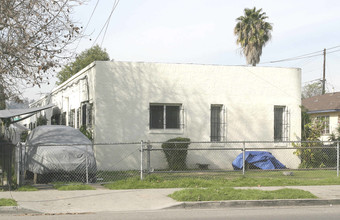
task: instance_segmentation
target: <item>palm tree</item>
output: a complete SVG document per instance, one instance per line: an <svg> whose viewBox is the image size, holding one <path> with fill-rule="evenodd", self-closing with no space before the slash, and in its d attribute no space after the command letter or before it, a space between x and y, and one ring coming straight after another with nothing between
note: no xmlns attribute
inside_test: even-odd
<svg viewBox="0 0 340 220"><path fill-rule="evenodd" d="M271 32L273 28L271 24L264 20L268 18L265 12L262 12L262 9L256 10L256 6L252 9L246 8L244 10L244 16L241 16L236 19L237 23L234 29L234 33L237 37L237 42L242 48L242 52L245 56L247 60L247 64L250 64L254 66L259 63L261 54L262 54L262 49L265 45L271 38Z"/></svg>

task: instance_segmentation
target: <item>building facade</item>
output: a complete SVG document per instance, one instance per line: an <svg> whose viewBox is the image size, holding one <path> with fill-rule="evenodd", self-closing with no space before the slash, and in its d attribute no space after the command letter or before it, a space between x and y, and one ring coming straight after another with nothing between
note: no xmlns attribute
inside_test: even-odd
<svg viewBox="0 0 340 220"><path fill-rule="evenodd" d="M276 142L300 140L301 128L301 90L301 70L294 68L281 68L233 66L132 62L96 61L53 90L50 95L35 102L32 106L39 106L52 103L57 106L42 113L50 124L63 124L78 128L85 126L92 131L94 143L115 143L145 140L162 142L175 137L187 137L194 141L210 141L217 144L227 141L271 141ZM107 151L97 145L95 151L97 157L107 157ZM26 126L34 127L39 115L26 122ZM106 168L111 166L108 162L98 165ZM292 166L297 166L298 161L293 159ZM162 163L163 159L159 159L159 167ZM102 161L111 161L108 158Z"/></svg>

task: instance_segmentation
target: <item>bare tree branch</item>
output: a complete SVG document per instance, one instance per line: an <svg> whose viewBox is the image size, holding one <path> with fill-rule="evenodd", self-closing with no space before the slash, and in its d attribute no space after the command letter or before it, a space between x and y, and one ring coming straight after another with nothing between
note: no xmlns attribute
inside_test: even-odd
<svg viewBox="0 0 340 220"><path fill-rule="evenodd" d="M17 85L35 86L47 81L51 77L51 72L62 65L65 59L71 56L66 49L71 44L79 37L80 30L70 18L73 7L86 0L52 0L48 1L42 0L0 0L0 87L4 90L0 93L5 97L0 97L0 101L9 97L20 95L20 89Z"/></svg>

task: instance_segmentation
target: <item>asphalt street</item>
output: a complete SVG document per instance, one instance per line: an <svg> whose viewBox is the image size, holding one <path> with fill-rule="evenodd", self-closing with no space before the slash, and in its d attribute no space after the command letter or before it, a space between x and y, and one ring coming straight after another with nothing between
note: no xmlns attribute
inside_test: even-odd
<svg viewBox="0 0 340 220"><path fill-rule="evenodd" d="M251 187L262 190L274 190L282 188L294 188L309 191L319 198L315 199L268 200L247 200L211 201L189 202L179 202L171 199L168 195L180 189L144 189L122 190L110 190L103 187L99 187L95 190L61 191L53 189L49 189L30 192L0 192L0 198L12 198L18 202L18 207L0 207L0 219L6 219L10 216L24 217L33 216L37 217L42 216L48 217L59 216L66 217L71 216L76 217L81 216L85 217L96 216L99 212L105 219L106 213L125 215L123 214L126 213L133 216L134 213L146 213L162 213L162 217L166 218L169 212L169 219L177 213L182 212L184 217L188 213L188 219L201 211L190 211L193 210L205 210L209 213L208 209L217 210L222 215L225 210L232 210L236 208L253 208L256 210L268 206L268 210L275 209L275 207L300 207L295 210L297 215L299 210L303 210L307 207L312 206L317 206L330 207L330 215L336 215L332 207L340 205L340 185L325 185L323 186L300 186L278 187ZM195 217L205 216L204 212ZM143 218L144 214L140 214L139 219ZM244 190L250 187L243 187ZM310 214L302 212L301 214ZM316 213L316 216L321 216ZM264 215L266 213L259 213Z"/></svg>
<svg viewBox="0 0 340 220"><path fill-rule="evenodd" d="M310 207L262 207L240 208L216 209L176 209L168 210L140 211L110 212L86 213L74 215L66 214L53 215L39 214L1 216L0 219L17 220L37 220L41 219L54 220L58 219L73 220L89 220L93 219L108 220L114 219L135 220L135 219L142 220L172 220L177 219L182 220L223 220L262 220L266 219L285 220L318 220L322 219L329 220L336 220L340 219L340 206L314 206Z"/></svg>

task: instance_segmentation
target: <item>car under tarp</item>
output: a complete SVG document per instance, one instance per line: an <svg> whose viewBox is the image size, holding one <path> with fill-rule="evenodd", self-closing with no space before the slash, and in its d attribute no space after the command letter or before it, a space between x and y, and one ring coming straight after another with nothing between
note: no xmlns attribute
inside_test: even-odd
<svg viewBox="0 0 340 220"><path fill-rule="evenodd" d="M250 168L266 170L282 169L286 169L286 166L284 165L278 160L269 152L263 151L246 151L245 154L245 162ZM234 170L239 170L243 169L243 153L240 153L232 163Z"/></svg>
<svg viewBox="0 0 340 220"><path fill-rule="evenodd" d="M52 125L48 126L39 126L32 131L27 139L25 147L26 155L26 169L34 173L41 174L60 172L70 172L83 173L88 172L91 174L96 174L96 162L92 146L92 142L78 130L68 126Z"/></svg>

